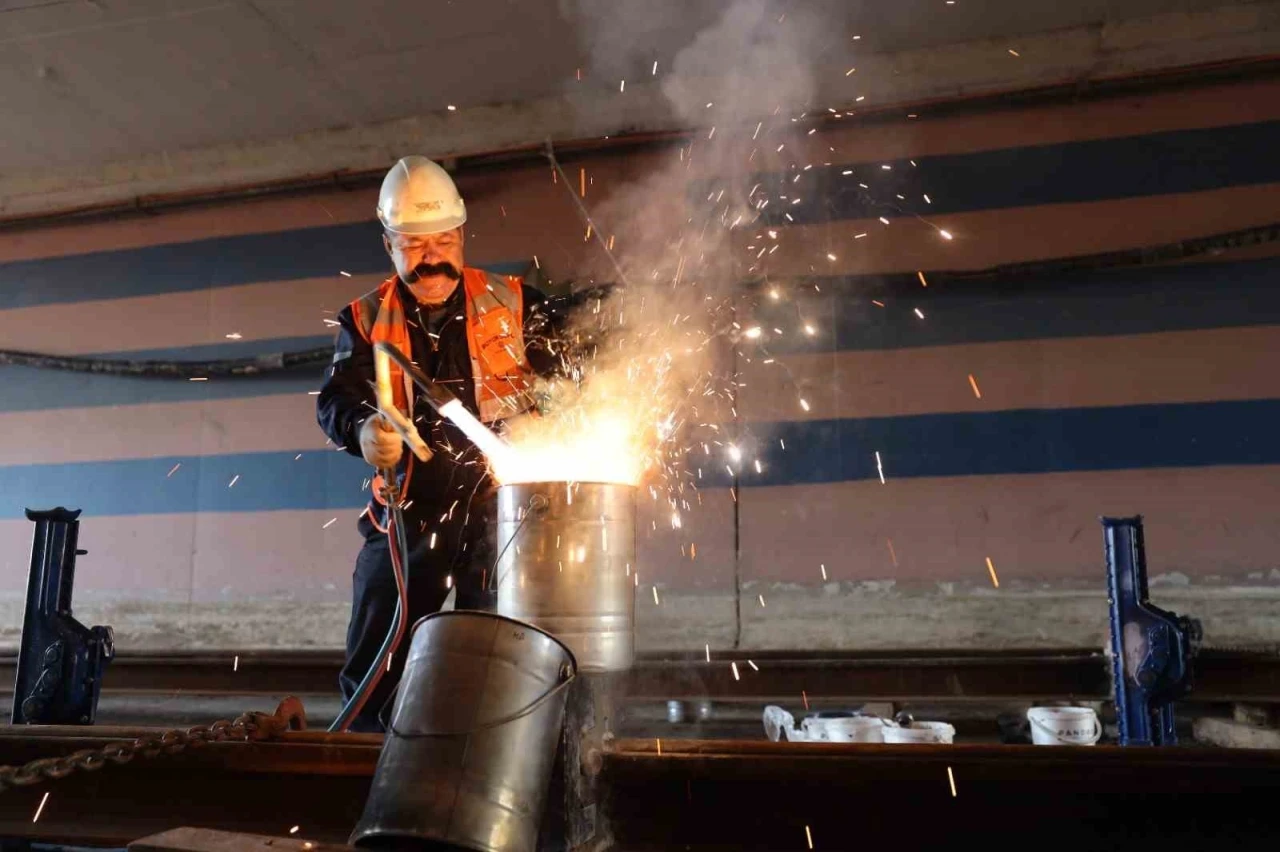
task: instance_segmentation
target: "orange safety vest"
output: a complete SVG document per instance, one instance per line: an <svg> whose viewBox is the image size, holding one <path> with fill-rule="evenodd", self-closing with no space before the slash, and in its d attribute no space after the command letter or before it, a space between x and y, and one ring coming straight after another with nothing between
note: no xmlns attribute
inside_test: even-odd
<svg viewBox="0 0 1280 852"><path fill-rule="evenodd" d="M467 338L479 419L490 424L533 408L531 371L525 353L523 333L523 301L520 277L493 274L475 268L463 268L463 281ZM393 275L376 288L350 304L355 327L370 345L385 341L412 359L410 336L397 282L399 277ZM395 404L412 420L412 401L415 395L411 381L393 361L390 368ZM372 486L376 502L383 503L381 475L376 475ZM401 493L407 490L415 459L409 455Z"/></svg>

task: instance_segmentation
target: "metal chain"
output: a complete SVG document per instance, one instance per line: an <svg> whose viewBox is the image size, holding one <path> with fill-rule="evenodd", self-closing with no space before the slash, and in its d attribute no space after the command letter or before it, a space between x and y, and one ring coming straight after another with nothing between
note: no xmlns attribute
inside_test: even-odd
<svg viewBox="0 0 1280 852"><path fill-rule="evenodd" d="M100 748L81 750L68 755L36 759L20 766L0 766L0 792L10 789L63 778L77 771L96 771L111 763L123 765L140 756L149 758L164 754L176 754L189 747L196 748L205 744L230 740L243 741L260 741L274 738L289 729L305 729L305 712L298 698L289 697L282 701L274 714L259 712L247 712L230 721L220 720L207 725L183 729L173 729L135 739L131 742L112 742Z"/></svg>

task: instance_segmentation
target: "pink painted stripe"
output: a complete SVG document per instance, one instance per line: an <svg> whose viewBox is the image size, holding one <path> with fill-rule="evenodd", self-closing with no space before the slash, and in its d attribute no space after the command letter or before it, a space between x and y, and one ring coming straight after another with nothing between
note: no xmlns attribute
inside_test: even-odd
<svg viewBox="0 0 1280 852"><path fill-rule="evenodd" d="M672 525L672 509L663 492L655 502L647 491L641 489L637 517L636 543L639 571L637 607L654 607L651 585L659 585L659 608L662 589L713 590L732 588L734 551L733 523L734 501L727 487L694 492L687 489L679 508L679 528ZM683 500L688 500L689 508L684 508Z"/></svg>
<svg viewBox="0 0 1280 852"><path fill-rule="evenodd" d="M835 120L834 129L786 146L798 148L797 162L859 162L964 153L1016 147L1023 147L1260 122L1280 118L1280 82L1266 79L1099 100L991 110L933 118L923 109L924 117L860 126L845 119Z"/></svg>
<svg viewBox="0 0 1280 852"><path fill-rule="evenodd" d="M757 357L744 366L738 410L747 421L811 420L1036 408L1062 408L1280 398L1280 325L1108 337L1065 338L883 350L833 352L777 356L774 364L765 364Z"/></svg>
<svg viewBox="0 0 1280 852"><path fill-rule="evenodd" d="M360 539L355 530L356 512L347 512L325 529L334 514L332 510L242 513L180 514L120 517L82 517L79 544L90 552L77 560L76 591L94 597L122 600L204 603L256 599L266 596L281 596L298 602L349 601L350 577ZM22 593L25 587L33 525L24 519L0 521L0 546L7 562L0 594ZM281 613L282 630L287 629L287 611Z"/></svg>
<svg viewBox="0 0 1280 852"><path fill-rule="evenodd" d="M316 396L300 393L174 403L160 403L131 406L74 408L0 413L0 433L8 437L0 446L0 465L57 464L88 461L175 456L190 457L253 452L322 450L335 453L315 421Z"/></svg>
<svg viewBox="0 0 1280 852"><path fill-rule="evenodd" d="M88 224L83 223L13 232L0 241L0 262L124 249L221 237L374 220L378 188L370 187L359 191L338 191L240 201L219 205L167 211L153 216L129 216Z"/></svg>
<svg viewBox="0 0 1280 852"><path fill-rule="evenodd" d="M1192 193L946 214L924 221L908 218L892 219L887 226L877 220L855 220L779 228L778 251L761 259L761 271L771 276L845 275L945 270L971 270L1040 259L1094 254L1163 244L1274 223L1280 216L1280 184L1264 184ZM770 242L762 230L744 231L735 238L739 256L755 256L763 242ZM954 239L944 239L939 232L945 229Z"/></svg>
<svg viewBox="0 0 1280 852"><path fill-rule="evenodd" d="M0 336L6 348L60 355L76 355L221 344L236 340L256 340L333 334L335 329L328 323L349 302L376 286L382 279L335 277L258 283L199 291L31 307L0 311ZM50 335L49 328L63 329L66 333ZM159 323L146 320L158 317L164 318Z"/></svg>
<svg viewBox="0 0 1280 852"><path fill-rule="evenodd" d="M357 512L301 511L183 514L116 517L82 517L79 544L90 552L77 562L76 591L89 599L138 601L210 603L278 597L291 602L341 602L351 599L351 573L361 540L355 528ZM732 586L732 502L726 490L705 494L701 509L685 513L683 530L648 529L653 504L642 506L637 525L637 604L653 606L651 586L691 590ZM0 597L21 596L25 590L33 525L26 520L0 520L0 562L4 567ZM697 559L688 559L689 541L697 541ZM281 630L287 629L288 611L281 611ZM666 510L658 510L664 521L670 517Z"/></svg>
<svg viewBox="0 0 1280 852"><path fill-rule="evenodd" d="M742 578L748 580L821 586L820 565L825 564L830 581L891 580L904 585L926 583L992 584L985 561L990 556L1002 588L1035 588L1041 583L1069 581L1100 589L1104 581L1099 516L1144 514L1150 576L1178 573L1202 583L1216 576L1238 582L1271 578L1280 544L1275 506L1280 505L1280 465L896 480L745 489L741 497Z"/></svg>

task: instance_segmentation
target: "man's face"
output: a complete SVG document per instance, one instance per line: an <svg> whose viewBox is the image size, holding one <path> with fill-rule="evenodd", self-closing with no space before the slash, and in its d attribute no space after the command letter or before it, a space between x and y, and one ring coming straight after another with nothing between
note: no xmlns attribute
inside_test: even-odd
<svg viewBox="0 0 1280 852"><path fill-rule="evenodd" d="M450 231L429 235L384 234L384 244L401 279L408 285L419 300L427 304L440 304L447 300L461 280L463 265L463 235L461 227Z"/></svg>

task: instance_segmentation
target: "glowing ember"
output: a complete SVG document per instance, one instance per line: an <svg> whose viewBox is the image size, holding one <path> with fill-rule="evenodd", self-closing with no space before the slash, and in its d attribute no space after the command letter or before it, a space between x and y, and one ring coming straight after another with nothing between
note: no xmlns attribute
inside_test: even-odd
<svg viewBox="0 0 1280 852"><path fill-rule="evenodd" d="M975 378L973 374L969 374L968 378L976 398L981 399L981 393Z"/></svg>

